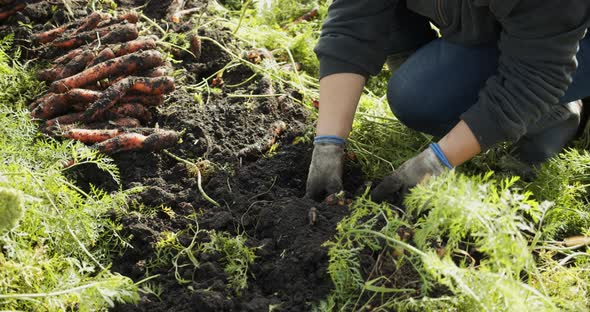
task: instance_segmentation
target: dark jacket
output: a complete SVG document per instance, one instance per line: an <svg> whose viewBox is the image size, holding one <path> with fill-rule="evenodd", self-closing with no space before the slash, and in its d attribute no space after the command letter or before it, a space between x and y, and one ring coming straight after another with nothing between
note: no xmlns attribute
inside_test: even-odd
<svg viewBox="0 0 590 312"><path fill-rule="evenodd" d="M322 29L321 37L315 49L320 61L320 76L346 72L367 75L375 75L381 70L388 54L414 49L434 38L428 22L432 21L438 27L443 38L455 43L467 45L498 45L501 52L498 73L490 78L480 93L479 101L461 116L474 133L483 149L502 141L515 141L525 133L528 126L539 120L549 109L551 105L557 104L571 83L577 64L575 56L590 24L590 0L410 0L406 1L394 0L334 0Z"/></svg>

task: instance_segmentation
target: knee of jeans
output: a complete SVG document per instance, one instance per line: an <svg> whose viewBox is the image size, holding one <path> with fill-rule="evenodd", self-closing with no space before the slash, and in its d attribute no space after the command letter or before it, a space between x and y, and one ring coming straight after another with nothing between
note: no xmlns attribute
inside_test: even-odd
<svg viewBox="0 0 590 312"><path fill-rule="evenodd" d="M440 121L437 120L436 109L428 104L429 100L425 94L425 90L420 89L418 85L407 81L403 81L397 78L394 74L389 81L387 95L389 106L396 117L405 125L410 128L418 131L436 135L440 132L439 127Z"/></svg>

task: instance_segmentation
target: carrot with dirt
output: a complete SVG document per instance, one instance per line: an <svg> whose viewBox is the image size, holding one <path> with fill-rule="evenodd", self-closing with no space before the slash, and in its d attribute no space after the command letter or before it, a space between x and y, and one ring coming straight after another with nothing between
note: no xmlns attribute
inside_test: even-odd
<svg viewBox="0 0 590 312"><path fill-rule="evenodd" d="M101 92L83 89L72 89L65 93L58 94L52 93L42 97L42 101L38 103L31 113L32 117L39 119L49 119L66 113L74 107L74 104L87 103L91 103L99 99L102 93Z"/></svg>
<svg viewBox="0 0 590 312"><path fill-rule="evenodd" d="M62 26L54 28L50 30L41 33L35 34L32 37L34 42L39 44L43 44L48 43L53 41L63 34L68 28L68 27L72 25L62 25Z"/></svg>
<svg viewBox="0 0 590 312"><path fill-rule="evenodd" d="M99 28L108 26L119 23L128 22L132 24L138 23L139 19L139 13L138 13L134 11L130 11L125 13L124 13L115 18L111 17L101 22L97 27Z"/></svg>
<svg viewBox="0 0 590 312"><path fill-rule="evenodd" d="M88 144L99 143L116 137L126 133L137 133L148 137L153 134L170 132L172 131L166 131L156 128L131 128L121 127L114 129L103 129L81 128L67 127L69 128L61 133L62 137L79 141ZM174 132L175 139L177 142L177 134ZM145 140L143 144L145 145Z"/></svg>
<svg viewBox="0 0 590 312"><path fill-rule="evenodd" d="M129 90L134 91L147 95L162 95L167 94L175 90L174 78L165 76L163 77L156 77L152 78L148 77L134 77L133 82Z"/></svg>
<svg viewBox="0 0 590 312"><path fill-rule="evenodd" d="M140 37L134 40L121 43L115 43L107 45L102 49L111 49L115 55L115 57L121 56L142 50L150 50L156 48L156 44L153 36L149 36L145 37ZM71 51L64 55L57 58L52 62L55 64L61 64L69 62L73 58L81 53L90 49L90 47L82 47Z"/></svg>
<svg viewBox="0 0 590 312"><path fill-rule="evenodd" d="M165 76L169 74L171 70L171 67L167 66L161 66L155 68L149 69L140 73L140 76L147 77L160 77Z"/></svg>
<svg viewBox="0 0 590 312"><path fill-rule="evenodd" d="M142 50L152 50L156 48L156 42L151 38L142 38L115 45L111 47L108 46L103 49L96 56L88 66L89 67L93 66L106 61L113 59L118 56L122 56L128 54Z"/></svg>
<svg viewBox="0 0 590 312"><path fill-rule="evenodd" d="M152 114L142 105L138 103L120 103L122 104L117 104L117 106L110 109L109 111L111 115L117 118L128 117L136 118L137 119L144 123L150 121L152 118Z"/></svg>
<svg viewBox="0 0 590 312"><path fill-rule="evenodd" d="M140 70L144 70L162 65L163 61L163 57L159 51L152 50L133 53L115 58L93 66L75 75L56 81L51 84L49 89L51 92L62 93L70 89L88 85L110 76L127 75Z"/></svg>
<svg viewBox="0 0 590 312"><path fill-rule="evenodd" d="M73 36L54 40L51 44L54 47L64 49L74 49L89 43L94 43L97 38L100 38L100 42L104 44L132 40L138 37L138 31L135 24L125 24L121 25L115 25L96 29L80 33Z"/></svg>
<svg viewBox="0 0 590 312"><path fill-rule="evenodd" d="M111 49L107 47L100 52L88 63L88 67L91 67L108 60L116 57L115 53Z"/></svg>
<svg viewBox="0 0 590 312"><path fill-rule="evenodd" d="M163 130L147 136L137 133L125 133L113 138L94 145L94 147L104 154L112 154L124 151L135 151L140 150L153 151L163 149L178 143L179 133L172 131Z"/></svg>
<svg viewBox="0 0 590 312"><path fill-rule="evenodd" d="M103 37L107 34L112 31L112 29L106 28L103 28L85 32L70 36L66 36L55 40L50 44L54 47L64 49L73 49L88 43L92 42L98 38L96 37Z"/></svg>
<svg viewBox="0 0 590 312"><path fill-rule="evenodd" d="M273 123L270 127L267 134L265 136L261 141L250 145L238 151L238 157L253 157L257 154L263 153L267 151L275 144L277 139L287 128L287 126L285 122L279 120Z"/></svg>
<svg viewBox="0 0 590 312"><path fill-rule="evenodd" d="M148 36L144 37L140 37L135 40L122 43L112 47L112 49L116 56L120 56L128 54L142 50L150 50L156 48L156 41L155 36Z"/></svg>
<svg viewBox="0 0 590 312"><path fill-rule="evenodd" d="M40 104L44 102L49 98L55 94L53 93L48 93L38 98L29 104L28 108L31 112L37 108Z"/></svg>
<svg viewBox="0 0 590 312"><path fill-rule="evenodd" d="M120 99L121 104L122 103L139 103L147 107L159 106L160 105L164 102L164 96L162 95L126 95Z"/></svg>
<svg viewBox="0 0 590 312"><path fill-rule="evenodd" d="M75 57L66 64L62 66L63 65L57 65L50 69L42 70L37 73L37 78L42 81L52 82L58 80L68 77L77 73L86 68L87 64L92 61L94 57L94 53L91 51L85 51Z"/></svg>
<svg viewBox="0 0 590 312"><path fill-rule="evenodd" d="M48 120L41 124L40 129L43 132L47 134L53 134L53 131L61 125L67 125L76 123L82 121L82 113L73 113L55 118Z"/></svg>
<svg viewBox="0 0 590 312"><path fill-rule="evenodd" d="M43 44L48 43L53 41L62 35L68 30L78 26L77 30L74 30L74 34L93 29L97 26L100 21L96 22L97 17L100 16L102 20L108 16L98 12L95 12L91 14L84 20L77 20L73 22L39 33L33 35L33 42L39 44ZM92 23L95 25L91 27Z"/></svg>
<svg viewBox="0 0 590 312"><path fill-rule="evenodd" d="M84 120L87 122L92 122L104 118L105 113L112 107L122 98L124 94L131 90L151 95L160 95L168 93L174 90L174 80L169 77L159 77L155 78L139 77L128 77L114 84L104 91L101 98L94 102L84 113Z"/></svg>
<svg viewBox="0 0 590 312"><path fill-rule="evenodd" d="M81 25L74 31L73 35L84 32L89 31L97 27L100 22L109 17L107 16L109 15L102 13L98 12L94 11L96 12L91 13Z"/></svg>
<svg viewBox="0 0 590 312"><path fill-rule="evenodd" d="M88 129L74 128L66 131L61 134L62 137L71 139L79 141L88 144L92 144L102 142L120 135L124 133L124 131L117 129Z"/></svg>

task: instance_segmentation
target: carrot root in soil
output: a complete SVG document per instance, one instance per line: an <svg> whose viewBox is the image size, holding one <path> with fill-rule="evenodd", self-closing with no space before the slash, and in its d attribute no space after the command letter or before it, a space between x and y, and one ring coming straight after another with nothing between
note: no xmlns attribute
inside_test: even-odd
<svg viewBox="0 0 590 312"><path fill-rule="evenodd" d="M287 129L286 123L282 121L276 121L271 125L267 134L261 141L250 145L238 151L238 157L252 157L258 154L268 151L271 147L276 141L278 137L283 132Z"/></svg>

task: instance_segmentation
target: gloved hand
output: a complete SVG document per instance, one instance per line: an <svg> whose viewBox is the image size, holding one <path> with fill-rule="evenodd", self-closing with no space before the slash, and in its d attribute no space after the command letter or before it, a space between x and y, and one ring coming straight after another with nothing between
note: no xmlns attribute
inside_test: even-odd
<svg viewBox="0 0 590 312"><path fill-rule="evenodd" d="M322 200L324 196L338 192L342 189L342 176L344 156L344 146L345 140L335 136L317 136L314 141L314 148L307 181L306 190L306 197L318 200Z"/></svg>
<svg viewBox="0 0 590 312"><path fill-rule="evenodd" d="M400 196L407 192L409 188L413 187L433 176L439 175L453 168L444 155L438 144L434 143L428 148L417 156L408 160L404 163L391 175L386 177L371 193L372 200L379 202L388 201L386 202L394 203L398 200Z"/></svg>

